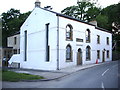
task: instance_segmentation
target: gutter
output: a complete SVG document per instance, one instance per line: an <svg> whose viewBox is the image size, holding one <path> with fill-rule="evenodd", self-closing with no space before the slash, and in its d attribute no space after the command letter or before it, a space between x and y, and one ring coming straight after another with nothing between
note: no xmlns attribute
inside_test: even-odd
<svg viewBox="0 0 120 90"><path fill-rule="evenodd" d="M56 14L57 18L57 70L59 70L59 16L57 15Z"/></svg>

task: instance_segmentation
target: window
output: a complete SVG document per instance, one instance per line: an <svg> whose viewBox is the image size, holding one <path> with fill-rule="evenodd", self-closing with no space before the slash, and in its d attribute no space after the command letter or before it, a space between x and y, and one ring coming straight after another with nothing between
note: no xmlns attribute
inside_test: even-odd
<svg viewBox="0 0 120 90"><path fill-rule="evenodd" d="M14 49L14 54L17 54L17 49Z"/></svg>
<svg viewBox="0 0 120 90"><path fill-rule="evenodd" d="M86 43L90 43L90 30L88 28L86 31Z"/></svg>
<svg viewBox="0 0 120 90"><path fill-rule="evenodd" d="M16 45L17 41L17 39L18 38L14 37L14 45Z"/></svg>
<svg viewBox="0 0 120 90"><path fill-rule="evenodd" d="M97 44L100 44L100 37L101 36L97 35Z"/></svg>
<svg viewBox="0 0 120 90"><path fill-rule="evenodd" d="M70 25L69 23L66 27L66 40L72 40L73 38L73 34L72 36L73 32L72 30L73 28L71 24Z"/></svg>
<svg viewBox="0 0 120 90"><path fill-rule="evenodd" d="M100 50L97 50L97 59L100 59Z"/></svg>
<svg viewBox="0 0 120 90"><path fill-rule="evenodd" d="M49 40L49 27L50 23L47 23L46 26L46 62L49 62L50 51Z"/></svg>
<svg viewBox="0 0 120 90"><path fill-rule="evenodd" d="M70 45L67 45L66 50L66 61L72 61L72 49Z"/></svg>
<svg viewBox="0 0 120 90"><path fill-rule="evenodd" d="M20 54L20 49L18 49L18 54Z"/></svg>
<svg viewBox="0 0 120 90"><path fill-rule="evenodd" d="M107 50L107 58L109 58L109 50Z"/></svg>
<svg viewBox="0 0 120 90"><path fill-rule="evenodd" d="M7 51L5 49L4 53L5 57L7 55Z"/></svg>
<svg viewBox="0 0 120 90"><path fill-rule="evenodd" d="M107 37L107 45L109 45L109 37Z"/></svg>
<svg viewBox="0 0 120 90"><path fill-rule="evenodd" d="M27 61L27 31L24 31L24 61Z"/></svg>
<svg viewBox="0 0 120 90"><path fill-rule="evenodd" d="M90 46L87 46L86 49L86 61L89 61L91 58L91 50Z"/></svg>

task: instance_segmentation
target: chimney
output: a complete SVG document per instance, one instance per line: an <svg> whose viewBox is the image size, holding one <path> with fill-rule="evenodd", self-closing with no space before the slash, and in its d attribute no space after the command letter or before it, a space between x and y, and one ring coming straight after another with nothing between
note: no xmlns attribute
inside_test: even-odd
<svg viewBox="0 0 120 90"><path fill-rule="evenodd" d="M38 0L36 0L35 5L35 7L38 7L39 9L41 2Z"/></svg>
<svg viewBox="0 0 120 90"><path fill-rule="evenodd" d="M90 21L89 23L96 26L97 28L97 21L95 19L94 21Z"/></svg>

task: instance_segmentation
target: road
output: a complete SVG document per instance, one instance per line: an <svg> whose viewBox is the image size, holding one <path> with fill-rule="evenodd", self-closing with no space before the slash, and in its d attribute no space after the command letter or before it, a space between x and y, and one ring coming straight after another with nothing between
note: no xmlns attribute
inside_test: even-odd
<svg viewBox="0 0 120 90"><path fill-rule="evenodd" d="M72 74L56 80L48 81L31 82L3 82L3 88L104 88L102 89L107 88L118 88L119 84L118 86L118 77L120 77L120 73L118 73L118 66L120 67L118 63L118 61L113 61L115 62L111 62L109 63L103 64L96 66L93 67L88 69L82 70Z"/></svg>

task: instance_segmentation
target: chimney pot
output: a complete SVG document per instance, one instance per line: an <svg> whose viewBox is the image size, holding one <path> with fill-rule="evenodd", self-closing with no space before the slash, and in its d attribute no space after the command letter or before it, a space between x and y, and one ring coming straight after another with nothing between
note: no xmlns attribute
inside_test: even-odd
<svg viewBox="0 0 120 90"><path fill-rule="evenodd" d="M40 7L41 2L38 0L36 0L35 5L35 7Z"/></svg>

